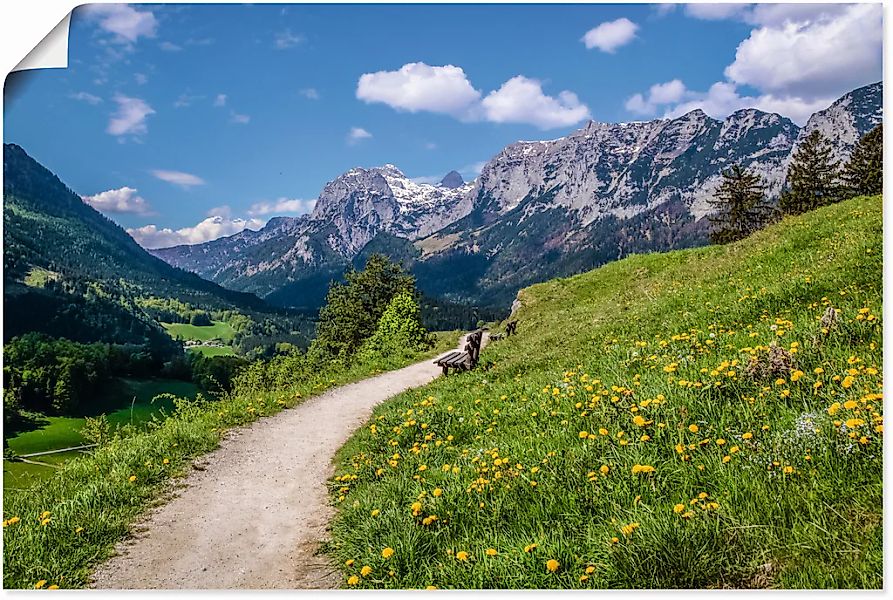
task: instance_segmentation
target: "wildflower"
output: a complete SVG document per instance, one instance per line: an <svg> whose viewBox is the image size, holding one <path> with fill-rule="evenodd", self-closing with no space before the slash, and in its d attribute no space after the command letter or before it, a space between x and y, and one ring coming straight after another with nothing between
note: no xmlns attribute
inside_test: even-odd
<svg viewBox="0 0 893 600"><path fill-rule="evenodd" d="M585 572L587 575L591 575L595 571L595 567L593 566L588 566L585 571Z"/></svg>
<svg viewBox="0 0 893 600"><path fill-rule="evenodd" d="M496 549L492 548L487 548L485 552L487 556L496 556L498 553Z"/></svg>
<svg viewBox="0 0 893 600"><path fill-rule="evenodd" d="M421 512L422 506L421 502L416 501L412 503L411 508L411 509L413 516L417 516Z"/></svg>
<svg viewBox="0 0 893 600"><path fill-rule="evenodd" d="M857 418L848 419L845 423L846 427L850 429L856 428L865 424L864 420Z"/></svg>
<svg viewBox="0 0 893 600"><path fill-rule="evenodd" d="M610 467L607 465L603 465L599 468L599 472L603 475L607 475L610 471Z"/></svg>
<svg viewBox="0 0 893 600"><path fill-rule="evenodd" d="M370 566L366 565L361 568L360 574L364 577L366 577L371 574L373 570Z"/></svg>
<svg viewBox="0 0 893 600"><path fill-rule="evenodd" d="M354 559L350 559L346 561L345 560L345 565L348 567L352 566L355 562L355 560Z"/></svg>
<svg viewBox="0 0 893 600"><path fill-rule="evenodd" d="M35 589L39 589L43 588L46 584L48 580L42 579L35 583L34 588Z"/></svg>
<svg viewBox="0 0 893 600"><path fill-rule="evenodd" d="M636 415L633 420L634 424L640 427L645 426L646 422L645 418L640 415Z"/></svg>
<svg viewBox="0 0 893 600"><path fill-rule="evenodd" d="M380 510L379 509L375 509L371 511L370 515L371 517L375 517L379 516L380 512Z"/></svg>
<svg viewBox="0 0 893 600"><path fill-rule="evenodd" d="M682 513L685 509L685 508L684 504L678 503L676 504L675 504L673 508L673 512L677 514Z"/></svg>
<svg viewBox="0 0 893 600"><path fill-rule="evenodd" d="M435 497L439 497L442 495L443 491L441 488L435 488L432 493L433 496Z"/></svg>
<svg viewBox="0 0 893 600"><path fill-rule="evenodd" d="M435 586L433 585L429 585L424 589L429 590L435 590L439 589Z"/></svg>
<svg viewBox="0 0 893 600"><path fill-rule="evenodd" d="M79 526L75 529L75 533L78 534L82 532L84 528Z"/></svg>
<svg viewBox="0 0 893 600"><path fill-rule="evenodd" d="M615 537L612 537L611 540L611 542L615 544L619 542L619 538Z"/></svg>
<svg viewBox="0 0 893 600"><path fill-rule="evenodd" d="M580 431L578 435L578 436L580 439L584 439L588 438L589 434L587 431Z"/></svg>
<svg viewBox="0 0 893 600"><path fill-rule="evenodd" d="M465 551L460 551L455 554L456 559L460 561L467 562L469 557L468 553Z"/></svg>
<svg viewBox="0 0 893 600"><path fill-rule="evenodd" d="M525 553L529 553L535 549L536 549L537 545L537 544L533 543L535 544L530 544L526 546L525 545L524 551Z"/></svg>
<svg viewBox="0 0 893 600"><path fill-rule="evenodd" d="M136 481L137 477L135 475L131 475L128 479L128 481L132 483Z"/></svg>
<svg viewBox="0 0 893 600"><path fill-rule="evenodd" d="M848 410L852 410L858 406L858 402L854 400L847 400L843 405L844 409Z"/></svg>
<svg viewBox="0 0 893 600"><path fill-rule="evenodd" d="M855 381L855 379L852 375L848 375L843 379L842 384L842 386L847 389L851 387Z"/></svg>
<svg viewBox="0 0 893 600"><path fill-rule="evenodd" d="M643 465L637 464L632 467L632 473L637 474L641 473L648 474L655 472L655 467L648 465Z"/></svg>
<svg viewBox="0 0 893 600"><path fill-rule="evenodd" d="M59 589L59 586L55 584L51 585L46 589L51 590L55 590Z"/></svg>
<svg viewBox="0 0 893 600"><path fill-rule="evenodd" d="M726 440L721 438L719 438L716 440L716 444L720 446L724 445L726 442Z"/></svg>
<svg viewBox="0 0 893 600"><path fill-rule="evenodd" d="M700 430L699 429L698 425L694 424L692 424L688 426L688 430L692 433L696 433Z"/></svg>
<svg viewBox="0 0 893 600"><path fill-rule="evenodd" d="M742 435L742 439L747 440L752 438L753 437L753 433L751 432L746 432Z"/></svg>
<svg viewBox="0 0 893 600"><path fill-rule="evenodd" d="M599 434L603 436L607 436L609 433L609 431L608 430L604 428L600 428L599 430Z"/></svg>
<svg viewBox="0 0 893 600"><path fill-rule="evenodd" d="M560 563L555 559L551 559L546 562L546 567L548 571L553 573L558 571L560 567Z"/></svg>
<svg viewBox="0 0 893 600"><path fill-rule="evenodd" d="M786 474L791 474L794 472L794 468L792 466L788 465L783 468L783 472Z"/></svg>
<svg viewBox="0 0 893 600"><path fill-rule="evenodd" d="M389 547L385 547L382 551L382 557L385 559L389 559L395 552L393 548Z"/></svg>
<svg viewBox="0 0 893 600"><path fill-rule="evenodd" d="M353 575L349 577L347 581L348 585L353 586L358 585L359 581L360 581L358 576L354 575Z"/></svg>

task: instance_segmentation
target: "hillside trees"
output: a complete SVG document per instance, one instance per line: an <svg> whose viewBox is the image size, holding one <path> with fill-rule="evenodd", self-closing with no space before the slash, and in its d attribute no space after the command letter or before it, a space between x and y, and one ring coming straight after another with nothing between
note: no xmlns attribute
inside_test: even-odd
<svg viewBox="0 0 893 600"><path fill-rule="evenodd" d="M786 214L800 214L841 200L843 196L839 178L839 165L833 158L833 149L829 141L817 130L813 130L799 145L795 151L790 165L784 190L779 200L779 208Z"/></svg>
<svg viewBox="0 0 893 600"><path fill-rule="evenodd" d="M402 292L414 297L416 293L414 277L405 272L402 267L380 254L372 254L361 271L351 269L344 276L345 282L331 282L325 306L321 309L317 326L317 336L311 347L311 351L327 356L343 359L348 359L356 353L364 342L376 331L379 321L393 298Z"/></svg>
<svg viewBox="0 0 893 600"><path fill-rule="evenodd" d="M379 320L376 330L368 340L362 346L361 355L365 357L402 358L410 357L419 351L427 349L432 346L431 336L422 325L420 308L418 303L408 291L401 291L394 296Z"/></svg>
<svg viewBox="0 0 893 600"><path fill-rule="evenodd" d="M849 160L843 168L842 179L848 195L853 196L882 194L883 188L883 137L882 124L879 124L858 141Z"/></svg>
<svg viewBox="0 0 893 600"><path fill-rule="evenodd" d="M765 196L765 187L760 176L751 172L739 165L734 165L723 173L723 179L714 196L707 201L717 211L709 217L712 225L711 242L718 244L725 244L744 238L766 225L771 219L773 211Z"/></svg>

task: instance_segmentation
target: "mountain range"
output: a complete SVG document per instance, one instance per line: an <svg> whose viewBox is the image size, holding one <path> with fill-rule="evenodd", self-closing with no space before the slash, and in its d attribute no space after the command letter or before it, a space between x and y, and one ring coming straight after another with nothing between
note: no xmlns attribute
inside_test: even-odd
<svg viewBox="0 0 893 600"><path fill-rule="evenodd" d="M201 244L150 251L167 262L232 289L255 293L273 304L310 309L321 306L329 280L376 251L402 261L416 276L421 290L429 295L481 306L508 306L518 289L537 281L584 271L632 253L669 250L707 243L709 199L727 167L738 163L760 174L771 198L780 193L791 157L800 139L816 128L829 137L838 160L847 158L857 140L882 120L882 83L876 83L852 91L810 117L802 128L783 116L754 109L739 110L719 121L697 109L677 118L614 124L593 122L565 137L547 141L522 141L509 145L488 162L474 181L467 183L454 171L437 185L414 182L393 165L352 169L325 185L310 215L272 218L260 231L247 231Z"/></svg>

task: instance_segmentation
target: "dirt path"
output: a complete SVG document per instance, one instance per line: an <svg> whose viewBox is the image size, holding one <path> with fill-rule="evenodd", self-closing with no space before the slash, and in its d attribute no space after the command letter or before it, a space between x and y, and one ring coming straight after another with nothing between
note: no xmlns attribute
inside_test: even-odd
<svg viewBox="0 0 893 600"><path fill-rule="evenodd" d="M297 406L228 433L218 449L201 459L203 470L193 470L183 481L177 497L153 511L136 527L136 535L116 546L117 554L94 572L94 587L117 589L199 589L328 588L339 586L340 574L324 556L314 556L321 540L326 537L326 527L334 513L324 484L333 474L332 456L369 417L375 405L405 390L425 384L437 377L440 371L430 359L404 368L330 390Z"/></svg>

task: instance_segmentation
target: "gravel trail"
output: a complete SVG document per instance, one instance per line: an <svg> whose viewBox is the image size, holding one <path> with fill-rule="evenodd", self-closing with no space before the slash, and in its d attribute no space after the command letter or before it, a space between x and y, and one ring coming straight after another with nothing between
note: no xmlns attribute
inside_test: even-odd
<svg viewBox="0 0 893 600"><path fill-rule="evenodd" d="M195 468L179 483L172 499L149 512L134 529L134 535L116 546L117 554L94 571L93 587L112 589L266 589L335 588L341 581L339 570L316 552L334 513L325 484L334 473L333 455L368 418L376 405L403 391L426 384L441 373L430 359L403 368L330 390L299 405L227 433L217 450L197 460Z"/></svg>

